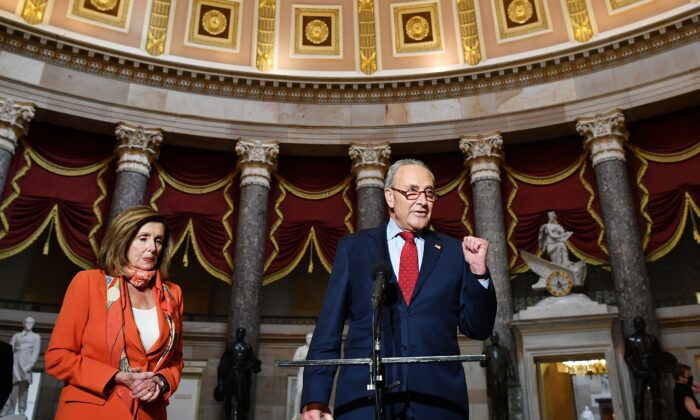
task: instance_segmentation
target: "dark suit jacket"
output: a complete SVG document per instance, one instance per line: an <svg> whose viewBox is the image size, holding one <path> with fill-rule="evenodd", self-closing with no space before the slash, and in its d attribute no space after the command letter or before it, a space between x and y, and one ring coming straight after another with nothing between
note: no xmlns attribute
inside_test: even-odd
<svg viewBox="0 0 700 420"><path fill-rule="evenodd" d="M0 341L0 408L4 406L12 390L13 360L13 350L11 345L3 341Z"/></svg>
<svg viewBox="0 0 700 420"><path fill-rule="evenodd" d="M418 280L409 307L404 303L394 274L387 290L387 296L383 307L382 356L456 355L460 353L457 340L457 330L474 339L484 340L490 335L495 321L496 299L492 283L488 289L483 287L468 269L459 240L426 230L424 254ZM362 231L343 238L339 243L327 292L306 360L340 358L342 331L347 320L348 328L344 351L344 358L367 358L371 353L372 329L371 291L373 282L371 270L377 261L389 261L385 222L380 227ZM390 384L400 380L400 385L388 393L386 411L388 418L401 418L407 411L418 419L460 419L468 417L468 401L465 377L461 362L440 364L386 365L385 383ZM373 418L373 395L367 389L369 370L367 366L346 366L341 368L338 376L335 403L335 418L364 419ZM312 402L327 403L330 398L336 369L327 367L306 367L304 373L302 406Z"/></svg>

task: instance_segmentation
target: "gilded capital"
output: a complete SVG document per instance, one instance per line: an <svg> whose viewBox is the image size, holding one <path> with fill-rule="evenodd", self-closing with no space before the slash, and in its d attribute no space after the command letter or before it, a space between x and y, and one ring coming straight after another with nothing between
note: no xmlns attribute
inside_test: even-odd
<svg viewBox="0 0 700 420"><path fill-rule="evenodd" d="M582 117L577 119L576 128L578 132L584 139L584 146L590 153L593 166L609 160L618 160L625 161L624 143L628 140L629 134L625 127L625 121L624 114L618 109L616 109L604 114L599 113L592 117Z"/></svg>
<svg viewBox="0 0 700 420"><path fill-rule="evenodd" d="M35 115L35 105L31 103L17 103L9 99L0 99L0 149L6 150L13 155L20 137L27 134L29 128L29 124Z"/></svg>
<svg viewBox="0 0 700 420"><path fill-rule="evenodd" d="M147 129L141 126L132 126L124 122L120 122L115 129L115 134L117 138L117 152L119 156L119 160L117 168L117 172L126 171L136 172L148 177L150 176L151 164L158 156L160 144L162 143L163 137L161 130L157 128Z"/></svg>
<svg viewBox="0 0 700 420"><path fill-rule="evenodd" d="M388 168L391 155L391 148L387 143L383 143L374 145L364 145L353 143L350 147L348 152L353 163L352 170L356 177L356 189L368 187L373 187L384 188L384 177Z"/></svg>
<svg viewBox="0 0 700 420"><path fill-rule="evenodd" d="M235 149L239 157L238 164L241 170L241 186L252 185L259 185L269 189L270 188L271 174L277 164L277 157L279 153L279 145L275 142L264 142L256 140L244 139L240 139L237 143Z"/></svg>
<svg viewBox="0 0 700 420"><path fill-rule="evenodd" d="M500 182L500 165L503 159L503 139L500 132L495 132L487 134L481 134L474 136L462 136L459 144L460 150L465 154L465 164L470 170L471 183L475 183L482 180L495 180Z"/></svg>

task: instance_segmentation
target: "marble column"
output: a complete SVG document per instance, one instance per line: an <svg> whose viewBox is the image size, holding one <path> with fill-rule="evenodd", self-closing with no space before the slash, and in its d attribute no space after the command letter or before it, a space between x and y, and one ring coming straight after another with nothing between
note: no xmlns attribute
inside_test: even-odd
<svg viewBox="0 0 700 420"><path fill-rule="evenodd" d="M35 108L34 104L26 103L17 103L9 99L0 99L0 196L4 190L10 164L20 137L27 134L30 122L35 115Z"/></svg>
<svg viewBox="0 0 700 420"><path fill-rule="evenodd" d="M276 143L240 139L235 147L239 158L238 164L241 171L241 185L238 222L236 237L233 280L231 290L227 336L228 342L234 341L237 327L244 327L247 331L246 341L257 350L260 324L260 305L265 252L267 213L272 170L276 167L279 147Z"/></svg>
<svg viewBox="0 0 700 420"><path fill-rule="evenodd" d="M579 118L575 127L584 140L584 147L589 151L596 178L597 188L603 212L606 240L607 241L620 314L623 319L623 331L626 336L634 333L633 319L639 315L646 320L648 332L657 336L658 326L651 295L650 283L642 247L637 218L638 212L632 197L625 156L624 144L627 140L629 135L625 128L625 118L621 111L614 110L604 114Z"/></svg>
<svg viewBox="0 0 700 420"><path fill-rule="evenodd" d="M349 155L353 162L352 170L356 177L357 203L357 230L372 228L381 224L385 219L384 178L390 162L391 150L389 144L383 143L375 145L368 145L352 144L349 149Z"/></svg>
<svg viewBox="0 0 700 420"><path fill-rule="evenodd" d="M506 236L506 231L504 221L501 188L500 165L503 159L503 140L500 132L473 136L462 136L459 144L460 148L465 155L465 166L470 170L470 177L473 193L474 209L476 224L476 236L489 240L489 247L487 261L496 292L498 305L495 330L500 336L500 343L513 351L514 345L510 327L513 315L513 309L510 283Z"/></svg>
<svg viewBox="0 0 700 420"><path fill-rule="evenodd" d="M160 129L145 129L141 126L134 126L124 123L119 123L115 130L115 134L117 138L117 145L116 150L119 157L116 173L116 179L109 216L109 222L124 210L137 205L143 204L145 192L151 169L151 164L158 156L163 137Z"/></svg>

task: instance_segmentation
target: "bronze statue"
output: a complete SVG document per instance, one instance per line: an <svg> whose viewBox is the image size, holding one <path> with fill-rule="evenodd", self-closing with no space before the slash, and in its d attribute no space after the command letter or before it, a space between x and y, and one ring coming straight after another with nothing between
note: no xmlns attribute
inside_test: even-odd
<svg viewBox="0 0 700 420"><path fill-rule="evenodd" d="M250 389L252 382L252 373L257 373L261 371L261 362L255 354L251 346L244 341L246 333L246 328L238 328L236 332L236 338L234 342L228 345L220 361L218 368L218 384L214 392L214 398L218 401L225 400L225 420L247 420L250 408ZM232 401L235 396L236 405L232 415L233 406Z"/></svg>
<svg viewBox="0 0 700 420"><path fill-rule="evenodd" d="M645 419L645 391L648 386L651 393L653 420L661 419L661 406L659 402L660 394L659 379L660 379L658 362L662 357L662 352L657 338L645 332L646 324L644 318L637 317L632 321L636 332L625 339L625 353L624 358L634 377L635 419Z"/></svg>
<svg viewBox="0 0 700 420"><path fill-rule="evenodd" d="M498 333L494 331L490 337L491 345L485 347L483 353L486 357L485 361L480 362L480 366L486 368L487 384L487 394L490 398L491 404L491 414L490 418L493 420L507 420L509 416L508 397L508 385L509 381L515 381L515 373L509 350L506 346L499 345L499 337Z"/></svg>

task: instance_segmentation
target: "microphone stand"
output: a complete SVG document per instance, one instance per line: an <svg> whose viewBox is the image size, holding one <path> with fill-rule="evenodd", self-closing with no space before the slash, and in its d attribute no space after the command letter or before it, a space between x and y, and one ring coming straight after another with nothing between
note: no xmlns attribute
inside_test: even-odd
<svg viewBox="0 0 700 420"><path fill-rule="evenodd" d="M386 386L384 380L384 365L381 358L381 329L383 314L382 308L384 293L381 293L380 297L372 313L373 327L373 345L371 355L371 362L369 366L370 370L370 382L367 386L367 390L374 391L375 399L375 419L380 420L384 420L384 406L383 402Z"/></svg>

